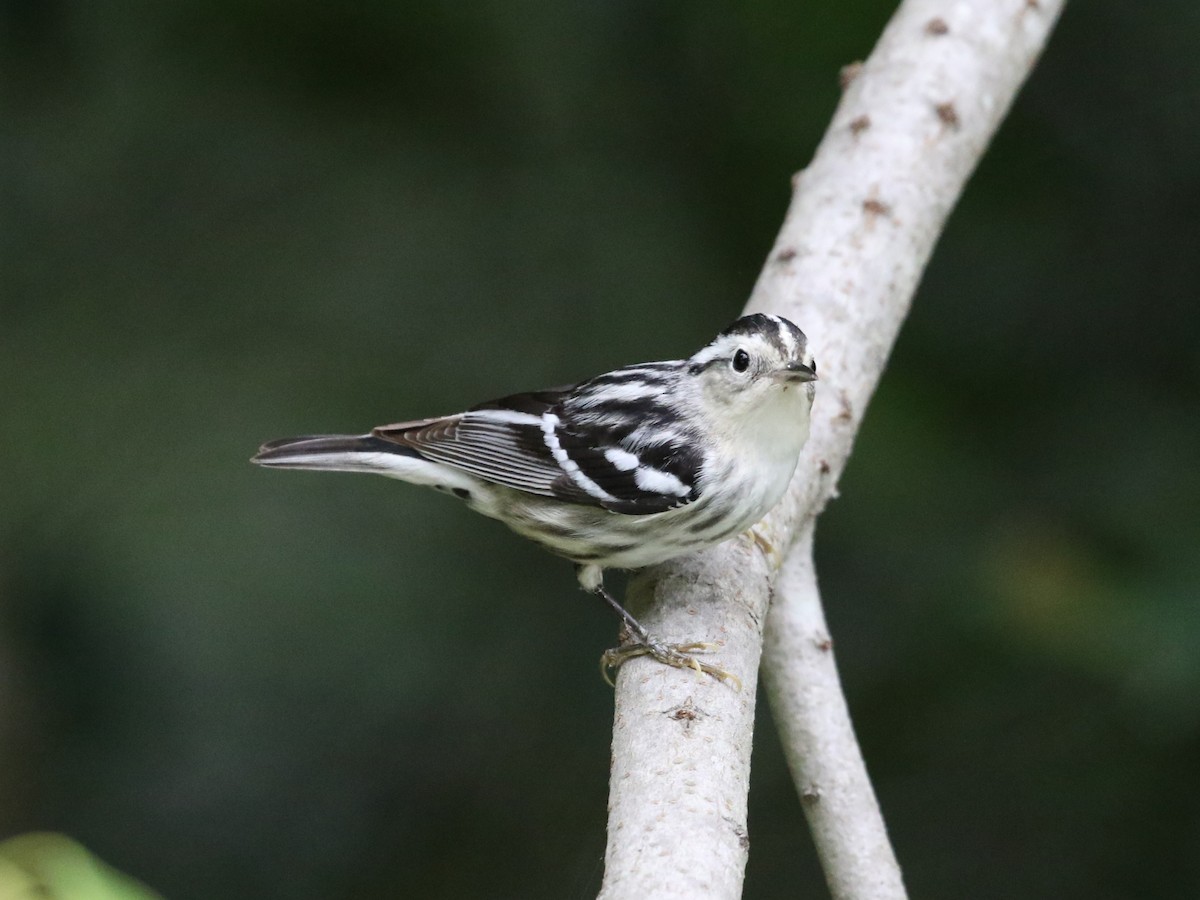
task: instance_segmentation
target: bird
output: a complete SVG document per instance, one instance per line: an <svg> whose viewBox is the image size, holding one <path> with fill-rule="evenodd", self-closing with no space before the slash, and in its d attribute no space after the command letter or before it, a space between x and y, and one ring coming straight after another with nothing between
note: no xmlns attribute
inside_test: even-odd
<svg viewBox="0 0 1200 900"><path fill-rule="evenodd" d="M779 315L756 313L740 317L689 358L627 365L570 386L509 395L454 414L379 426L362 435L312 435L285 438L264 443L251 461L265 468L374 473L442 491L574 564L579 585L611 606L624 623L623 644L601 657L604 676L630 658L647 655L661 663L739 681L725 671L694 656L715 646L704 642L668 645L654 637L604 588L605 569L637 570L709 547L747 531L778 503L791 481L808 434L818 372L804 332Z"/></svg>

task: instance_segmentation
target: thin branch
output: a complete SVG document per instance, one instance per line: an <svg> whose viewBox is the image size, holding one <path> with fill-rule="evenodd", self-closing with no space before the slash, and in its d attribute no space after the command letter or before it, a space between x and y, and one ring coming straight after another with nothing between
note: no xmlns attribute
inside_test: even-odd
<svg viewBox="0 0 1200 900"><path fill-rule="evenodd" d="M833 657L832 641L824 618L812 555L812 528L806 528L786 561L779 579L787 585L788 616L770 615L765 650L774 659L787 659L787 676L777 677L771 668L766 674L773 711L787 715L779 726L798 791L833 898L852 900L902 900L906 895L901 874L855 735ZM780 681L789 693L782 694Z"/></svg>
<svg viewBox="0 0 1200 900"><path fill-rule="evenodd" d="M905 0L866 62L843 73L849 84L812 164L795 178L791 208L746 309L785 314L808 333L821 372L810 437L789 493L755 534L665 566L635 580L629 601L640 610L654 592L642 622L667 641L721 641L712 661L743 679L743 690L640 659L623 666L618 676L604 898L737 898L747 856L746 798L756 682L764 620L768 626L765 667L770 699L835 898L903 898L903 887L852 731L826 637L811 557L812 523L834 492L865 410L946 217L1033 64L1062 8L1062 0ZM791 558L772 603L772 581L789 553Z"/></svg>

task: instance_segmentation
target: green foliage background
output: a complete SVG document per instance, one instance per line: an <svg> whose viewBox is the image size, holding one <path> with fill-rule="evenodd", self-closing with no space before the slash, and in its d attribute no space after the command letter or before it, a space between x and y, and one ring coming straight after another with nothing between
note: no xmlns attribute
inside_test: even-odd
<svg viewBox="0 0 1200 900"><path fill-rule="evenodd" d="M245 463L261 439L450 412L490 395L567 382L622 363L688 354L738 313L782 217L792 172L805 164L836 103L838 67L866 55L893 5L882 0L793 3L365 2L10 0L0 3L0 273L0 838L36 829L61 830L170 898L575 897L593 893L601 872L611 698L595 663L616 632L609 615L577 591L569 567L442 497L378 479L261 472ZM1197 307L1200 266L1200 11L1186 1L1077 0L948 226L818 540L822 580L852 713L915 898L1168 898L1200 895L1200 348ZM820 895L820 876L768 721L756 746L747 898Z"/></svg>

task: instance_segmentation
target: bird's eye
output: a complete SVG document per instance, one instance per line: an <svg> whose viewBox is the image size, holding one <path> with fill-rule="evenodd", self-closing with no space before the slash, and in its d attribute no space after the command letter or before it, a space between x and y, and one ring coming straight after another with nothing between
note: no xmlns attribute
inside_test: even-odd
<svg viewBox="0 0 1200 900"><path fill-rule="evenodd" d="M735 353L732 359L732 368L739 373L744 372L748 369L750 362L749 354L743 349L738 349Z"/></svg>

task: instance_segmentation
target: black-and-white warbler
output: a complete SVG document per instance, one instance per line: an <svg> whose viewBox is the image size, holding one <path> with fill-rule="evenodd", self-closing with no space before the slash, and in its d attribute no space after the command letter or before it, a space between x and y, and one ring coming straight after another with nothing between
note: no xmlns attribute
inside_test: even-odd
<svg viewBox="0 0 1200 900"><path fill-rule="evenodd" d="M689 359L629 365L567 388L507 396L452 415L383 426L361 436L334 435L287 438L266 443L252 461L266 467L377 473L444 491L576 564L580 585L603 599L624 619L632 644L604 655L606 669L633 655L648 654L661 662L725 676L723 671L700 663L688 653L708 644L668 646L654 639L603 587L604 568L638 569L713 545L747 530L777 504L791 479L808 432L817 370L802 330L782 317L754 313L739 319Z"/></svg>

